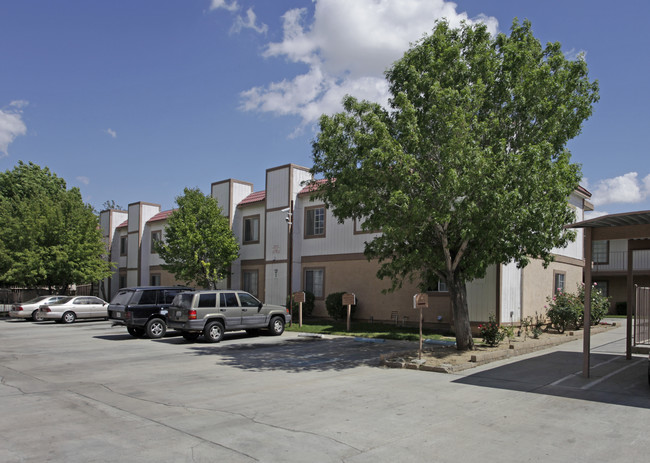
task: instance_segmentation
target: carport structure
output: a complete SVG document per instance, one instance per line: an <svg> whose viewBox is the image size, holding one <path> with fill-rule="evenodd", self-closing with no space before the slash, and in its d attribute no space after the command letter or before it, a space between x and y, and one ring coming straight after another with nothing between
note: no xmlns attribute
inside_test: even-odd
<svg viewBox="0 0 650 463"><path fill-rule="evenodd" d="M598 240L627 240L627 267L626 272L627 298L627 324L626 357L630 361L632 352L632 315L635 310L636 302L633 275L633 255L635 250L650 250L650 210L607 215L569 225L566 228L584 228L584 247L585 267L584 271L585 289L583 354L583 376L588 378L590 374L590 336L591 314L592 262L592 242Z"/></svg>

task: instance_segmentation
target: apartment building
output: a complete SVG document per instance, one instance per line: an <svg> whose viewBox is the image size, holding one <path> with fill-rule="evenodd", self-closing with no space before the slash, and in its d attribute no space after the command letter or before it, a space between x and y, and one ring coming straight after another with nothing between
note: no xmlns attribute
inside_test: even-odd
<svg viewBox="0 0 650 463"><path fill-rule="evenodd" d="M304 182L312 178L308 168L290 164L267 169L264 190L255 191L252 183L233 179L219 181L211 184L211 195L217 199L240 244L240 257L233 263L230 277L222 283L223 287L246 290L267 303L284 304L289 293L301 290L311 291L316 297L315 316L328 316L323 301L328 294L342 291L355 293L358 301L356 316L358 320L417 324L418 314L412 307L413 295L418 292L417 284L405 282L403 289L385 295L381 290L390 287L390 282L377 279L378 263L367 260L363 254L365 243L378 235L363 231L356 221L349 219L340 224L322 202L313 200ZM582 278L584 264L582 231L576 240L565 248L553 250L555 260L546 269L538 259L521 269L514 264L492 266L483 279L470 282L467 287L470 318L476 324L486 321L491 314L503 323L518 323L522 318L544 313L545 301L559 289L573 291ZM162 268L163 261L152 250L152 241L163 238L166 221L172 211L161 211L158 204L137 202L130 204L127 211L103 211L100 217L105 240L110 251L111 260L118 264L113 277L106 282L111 295L123 286L181 284ZM452 325L452 314L449 296L443 284L429 290L429 307L424 314L425 325L444 329ZM580 187L569 197L569 202L576 212L576 221L584 220L584 211L593 209L589 201L590 193Z"/></svg>

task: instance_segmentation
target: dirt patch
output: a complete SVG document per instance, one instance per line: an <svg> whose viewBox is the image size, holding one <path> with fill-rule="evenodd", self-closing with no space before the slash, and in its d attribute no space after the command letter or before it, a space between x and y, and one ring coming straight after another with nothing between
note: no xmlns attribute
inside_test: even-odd
<svg viewBox="0 0 650 463"><path fill-rule="evenodd" d="M478 345L475 350L459 352L454 346L425 344L420 360L418 351L395 352L382 355L380 359L382 365L392 368L404 368L438 372L451 373L478 366L487 363L552 347L563 343L583 338L583 331L568 331L562 334L549 330L548 332L544 332L536 339L522 335L514 338L509 343L506 339L497 346L493 347ZM592 335L599 333L616 326L616 325L603 324L591 328ZM474 341L481 342L480 338Z"/></svg>

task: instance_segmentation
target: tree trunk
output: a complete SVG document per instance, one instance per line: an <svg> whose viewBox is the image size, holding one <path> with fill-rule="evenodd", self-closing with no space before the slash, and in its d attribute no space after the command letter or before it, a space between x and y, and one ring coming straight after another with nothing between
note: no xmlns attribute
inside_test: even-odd
<svg viewBox="0 0 650 463"><path fill-rule="evenodd" d="M458 281L454 279L448 279L447 284L450 295L453 314L457 348L459 350L474 350L474 344L472 336L467 302L466 289L466 285L464 281Z"/></svg>

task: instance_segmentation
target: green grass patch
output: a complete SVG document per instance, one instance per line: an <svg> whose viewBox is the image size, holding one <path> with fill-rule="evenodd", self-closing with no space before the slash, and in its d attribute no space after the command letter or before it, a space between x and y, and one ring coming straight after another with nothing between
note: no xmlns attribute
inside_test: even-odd
<svg viewBox="0 0 650 463"><path fill-rule="evenodd" d="M347 331L345 322L320 323L312 322L307 323L303 322L303 326L299 328L298 323L292 323L292 327L286 326L287 331L319 334L360 337L368 338L396 340L419 341L419 328L400 327L392 325L363 323L352 323L350 332ZM444 340L449 340L456 341L453 337L444 336L423 330L423 339Z"/></svg>

